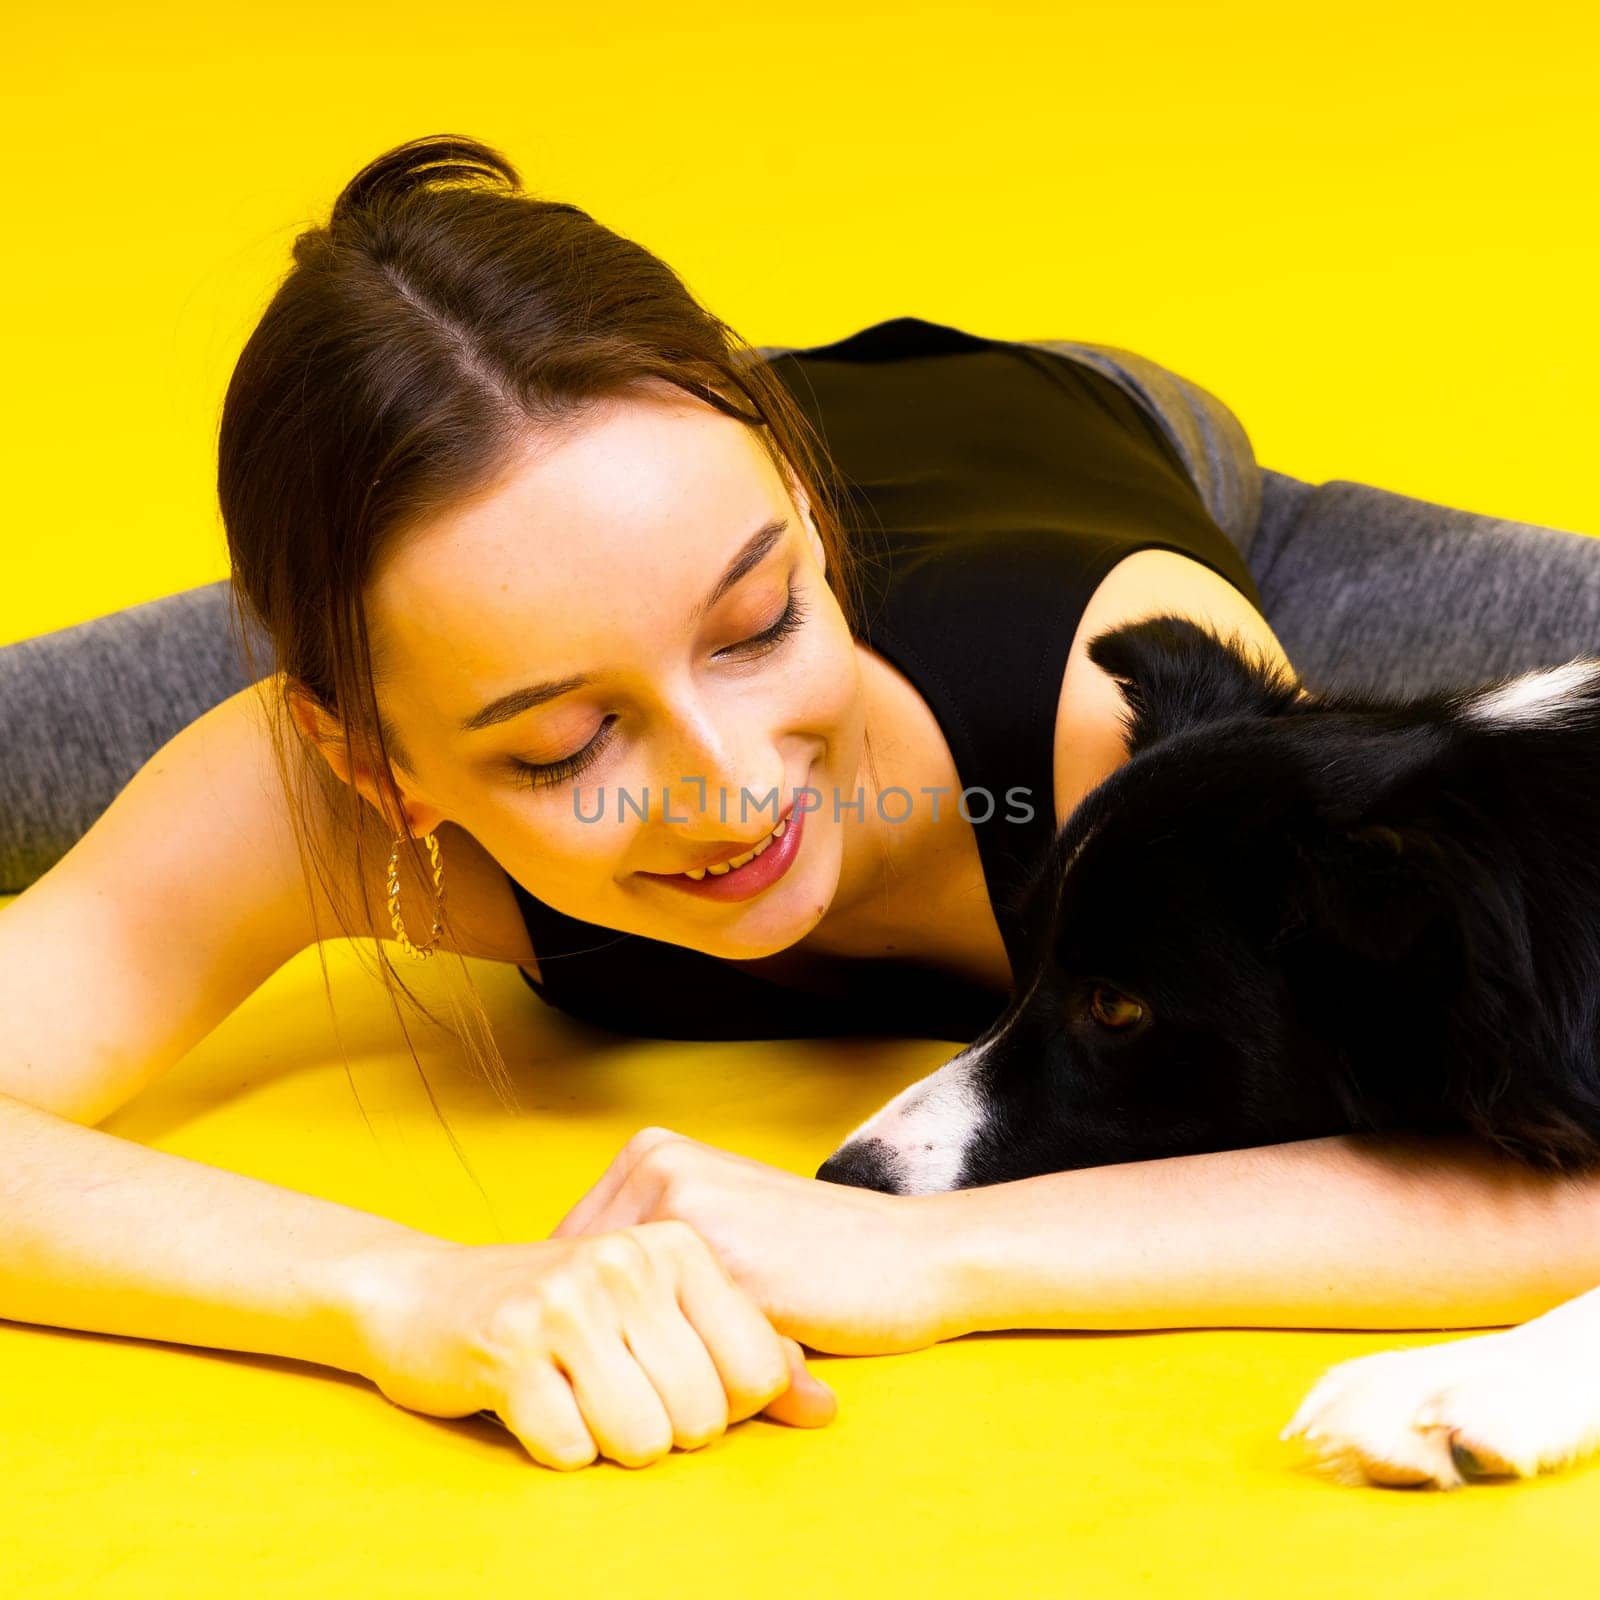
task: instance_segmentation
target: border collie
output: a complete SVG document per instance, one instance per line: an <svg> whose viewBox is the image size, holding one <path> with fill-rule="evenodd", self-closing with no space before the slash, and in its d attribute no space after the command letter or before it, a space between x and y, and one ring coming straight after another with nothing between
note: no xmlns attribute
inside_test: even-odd
<svg viewBox="0 0 1600 1600"><path fill-rule="evenodd" d="M1157 616L1098 635L1088 653L1121 687L1128 760L1083 799L1040 862L1019 907L1030 947L1011 1005L985 1034L859 1126L816 1174L822 1179L909 1195L985 1185L1075 1168L1369 1130L1469 1131L1533 1168L1576 1175L1600 1165L1600 660L1580 659L1482 685L1399 699L1352 691L1313 693L1242 646L1178 616ZM1508 1332L1347 1360L1324 1375L1286 1428L1344 1479L1456 1487L1468 1477L1530 1474L1567 1464L1600 1445L1600 1288Z"/></svg>

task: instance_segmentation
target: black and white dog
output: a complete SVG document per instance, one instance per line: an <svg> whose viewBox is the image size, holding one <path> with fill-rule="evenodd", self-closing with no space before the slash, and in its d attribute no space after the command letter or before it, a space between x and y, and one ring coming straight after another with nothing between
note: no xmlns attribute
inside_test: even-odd
<svg viewBox="0 0 1600 1600"><path fill-rule="evenodd" d="M1585 658L1483 685L1398 700L1345 691L1316 694L1191 621L1162 615L1100 634L1088 654L1123 690L1128 760L1084 798L1055 839L1021 906L1032 949L1012 1003L987 1033L855 1129L817 1177L900 1193L938 1192L1100 1164L1259 1145L1364 1129L1468 1130L1534 1168L1576 1174L1600 1167L1600 663ZM1323 1376L1287 1428L1347 1476L1455 1487L1467 1473L1534 1474L1600 1447L1600 1288L1511 1331L1346 1361Z"/></svg>

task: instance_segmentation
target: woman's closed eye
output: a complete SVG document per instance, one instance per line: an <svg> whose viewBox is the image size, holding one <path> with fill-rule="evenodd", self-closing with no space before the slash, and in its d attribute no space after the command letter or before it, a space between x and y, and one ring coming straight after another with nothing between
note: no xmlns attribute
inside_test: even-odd
<svg viewBox="0 0 1600 1600"><path fill-rule="evenodd" d="M607 730L616 719L614 713L607 717L600 733L578 752L555 762L535 764L511 757L511 765L515 781L527 788L538 789L558 786L576 778L599 758L612 740ZM798 590L790 586L785 609L771 626L718 654L732 653L745 658L758 657L771 651L802 626L808 614L808 609Z"/></svg>

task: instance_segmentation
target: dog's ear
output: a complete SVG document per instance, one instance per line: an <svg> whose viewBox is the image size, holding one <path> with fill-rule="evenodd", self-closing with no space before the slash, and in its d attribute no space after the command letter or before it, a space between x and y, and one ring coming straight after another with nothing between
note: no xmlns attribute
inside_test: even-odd
<svg viewBox="0 0 1600 1600"><path fill-rule="evenodd" d="M1121 625L1097 635L1087 645L1088 658L1117 682L1127 706L1123 732L1129 756L1161 738L1205 722L1246 715L1272 716L1291 708L1302 693L1298 683L1274 664L1262 660L1238 637L1225 641L1218 634L1180 615L1164 614Z"/></svg>
<svg viewBox="0 0 1600 1600"><path fill-rule="evenodd" d="M1288 897L1294 922L1318 933L1326 944L1366 962L1380 963L1392 969L1411 958L1425 939L1432 938L1436 959L1456 922L1441 845L1424 828L1369 821L1330 827L1312 842L1300 841L1293 848L1299 866Z"/></svg>
<svg viewBox="0 0 1600 1600"><path fill-rule="evenodd" d="M1392 1116L1426 1126L1463 1126L1528 1166L1580 1173L1600 1168L1600 1087L1592 1079L1591 1005L1584 985L1562 994L1540 975L1525 888L1518 877L1474 850L1452 848L1449 840L1422 824L1367 822L1330 829L1317 846L1296 845L1301 871L1290 902L1301 998L1319 996L1320 1024L1344 1038L1360 1102L1389 1109L1370 1118L1380 1124Z"/></svg>
<svg viewBox="0 0 1600 1600"><path fill-rule="evenodd" d="M1290 815L1285 838L1291 863L1285 885L1287 906L1296 919L1319 931L1335 950L1391 966L1413 953L1420 939L1460 913L1461 862L1474 859L1471 851L1458 848L1441 816L1452 814L1439 798L1449 787L1451 731L1438 723L1420 723L1361 736L1356 744L1326 742L1305 768L1305 787Z"/></svg>

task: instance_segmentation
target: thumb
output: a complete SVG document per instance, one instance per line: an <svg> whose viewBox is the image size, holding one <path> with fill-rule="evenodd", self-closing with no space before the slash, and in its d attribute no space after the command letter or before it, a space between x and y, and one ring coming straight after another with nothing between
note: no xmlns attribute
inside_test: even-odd
<svg viewBox="0 0 1600 1600"><path fill-rule="evenodd" d="M791 1385L766 1405L762 1414L774 1420L798 1427L821 1427L832 1421L838 1410L837 1396L831 1388L807 1368L803 1352L795 1340L786 1336L780 1336L790 1365Z"/></svg>

